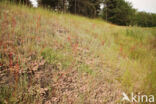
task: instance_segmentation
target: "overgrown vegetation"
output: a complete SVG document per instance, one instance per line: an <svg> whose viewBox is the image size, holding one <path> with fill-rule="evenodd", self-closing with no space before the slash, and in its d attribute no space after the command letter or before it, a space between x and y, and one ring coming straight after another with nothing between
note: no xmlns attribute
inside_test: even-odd
<svg viewBox="0 0 156 104"><path fill-rule="evenodd" d="M103 10L101 14L104 19L112 23L120 25L127 26L131 25L136 26L134 25L145 27L155 27L156 25L156 14L154 13L152 13L140 12L133 8L131 3L124 0L104 0L104 6Z"/></svg>
<svg viewBox="0 0 156 104"><path fill-rule="evenodd" d="M0 103L25 104L57 103L61 104L70 103L76 104L85 103L101 104L106 103L114 104L120 102L122 97L122 92L131 93L131 92L145 94L152 94L156 96L156 80L155 82L156 74L156 41L156 28L122 27L111 24L98 19L91 19L79 16L68 14L63 14L40 8L30 8L26 6L9 3L0 2L0 77Z"/></svg>
<svg viewBox="0 0 156 104"><path fill-rule="evenodd" d="M116 24L124 26L132 26L151 27L155 27L156 25L156 14L154 13L140 12L133 8L131 3L124 0L38 0L39 6L51 9L58 11L65 12L69 12L74 14L81 15L92 18L96 18L99 17L104 19L105 20L114 24ZM16 3L20 3L28 5L31 5L29 0L15 0ZM99 8L102 6L103 6L103 8Z"/></svg>

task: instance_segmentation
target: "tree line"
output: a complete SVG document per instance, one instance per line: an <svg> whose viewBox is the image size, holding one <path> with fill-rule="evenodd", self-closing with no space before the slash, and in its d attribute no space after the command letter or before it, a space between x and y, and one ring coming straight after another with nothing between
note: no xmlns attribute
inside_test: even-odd
<svg viewBox="0 0 156 104"><path fill-rule="evenodd" d="M76 14L86 16L92 18L101 17L105 20L114 24L123 25L123 26L136 25L144 27L152 27L156 26L156 14L152 13L142 12L140 12L133 8L131 3L124 0L38 0L39 4L39 5L44 7L49 8L60 11L69 12L73 14ZM29 4L29 0L14 0L15 2L19 3Z"/></svg>
<svg viewBox="0 0 156 104"><path fill-rule="evenodd" d="M156 14L152 13L142 12L140 12L133 8L131 3L124 0L104 0L104 7L101 14L103 18L104 19L111 22L112 23L120 25L136 25L144 27L152 27L156 26Z"/></svg>

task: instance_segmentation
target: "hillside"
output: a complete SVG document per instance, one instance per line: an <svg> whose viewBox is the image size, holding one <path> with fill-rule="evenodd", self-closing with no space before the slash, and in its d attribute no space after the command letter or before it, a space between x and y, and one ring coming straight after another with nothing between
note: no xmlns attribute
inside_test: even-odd
<svg viewBox="0 0 156 104"><path fill-rule="evenodd" d="M38 8L30 8L22 5L8 4L0 2L0 103L5 104L115 104L121 102L122 94L123 92L130 94L131 92L145 94L156 95L156 28L125 27L111 24L99 19L91 19L79 16L77 16L65 13L57 13L48 9Z"/></svg>

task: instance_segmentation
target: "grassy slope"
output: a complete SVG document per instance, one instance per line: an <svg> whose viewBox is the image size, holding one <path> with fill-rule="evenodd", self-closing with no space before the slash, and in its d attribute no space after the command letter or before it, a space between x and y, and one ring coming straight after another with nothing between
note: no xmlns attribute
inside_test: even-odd
<svg viewBox="0 0 156 104"><path fill-rule="evenodd" d="M116 102L120 101L121 94L124 90L127 93L134 92L138 92L146 94L156 94L156 84L155 80L156 76L156 37L156 28L125 27L118 26L110 24L98 19L89 19L84 17L76 16L69 14L60 14L40 8L35 9L17 5L0 3L0 65L1 63L0 71L1 93L0 98L0 102L19 103L26 103L52 102L58 102L64 104L64 102L70 102L75 104L86 103L95 104L106 103L113 104ZM10 73L9 75L12 80L8 82L4 80L11 80L6 77L6 73ZM48 97L41 96L44 91L44 93L48 91ZM42 82L41 76L45 80ZM49 84L44 84L47 80ZM35 94L33 89L37 90ZM67 89L67 91L62 91L63 89ZM68 81L72 79L72 82ZM69 88L71 84L72 88Z"/></svg>

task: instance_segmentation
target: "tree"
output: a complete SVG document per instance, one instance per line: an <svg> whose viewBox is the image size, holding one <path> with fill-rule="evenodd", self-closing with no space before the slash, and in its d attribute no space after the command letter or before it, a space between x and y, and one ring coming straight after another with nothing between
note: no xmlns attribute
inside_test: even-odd
<svg viewBox="0 0 156 104"><path fill-rule="evenodd" d="M29 4L30 6L30 1L28 0L14 0L14 1L14 2L23 4L27 4L28 5ZM13 0L10 0L12 3Z"/></svg>
<svg viewBox="0 0 156 104"><path fill-rule="evenodd" d="M105 7L104 5L103 13L103 15L104 13L103 18L113 23L120 25L130 25L132 21L132 18L134 14L134 9L132 9L132 7L130 3L125 1L126 0L105 0L104 3Z"/></svg>
<svg viewBox="0 0 156 104"><path fill-rule="evenodd" d="M66 9L66 3L69 1L65 0L41 0L40 3L42 5L46 7L49 7L53 9L64 10Z"/></svg>
<svg viewBox="0 0 156 104"><path fill-rule="evenodd" d="M101 10L100 5L102 2L102 0L89 0L94 4L95 10L96 8L95 13L96 11L95 15L96 17L100 15L99 14Z"/></svg>
<svg viewBox="0 0 156 104"><path fill-rule="evenodd" d="M69 0L69 10L71 13L78 14L90 17L96 17L98 13L98 9L100 8L99 1L101 0Z"/></svg>
<svg viewBox="0 0 156 104"><path fill-rule="evenodd" d="M42 0L40 1L41 5L42 5L46 7L55 8L58 4L58 0Z"/></svg>
<svg viewBox="0 0 156 104"><path fill-rule="evenodd" d="M135 16L135 21L137 25L145 27L152 27L156 26L156 14L149 13L143 12L137 12Z"/></svg>

